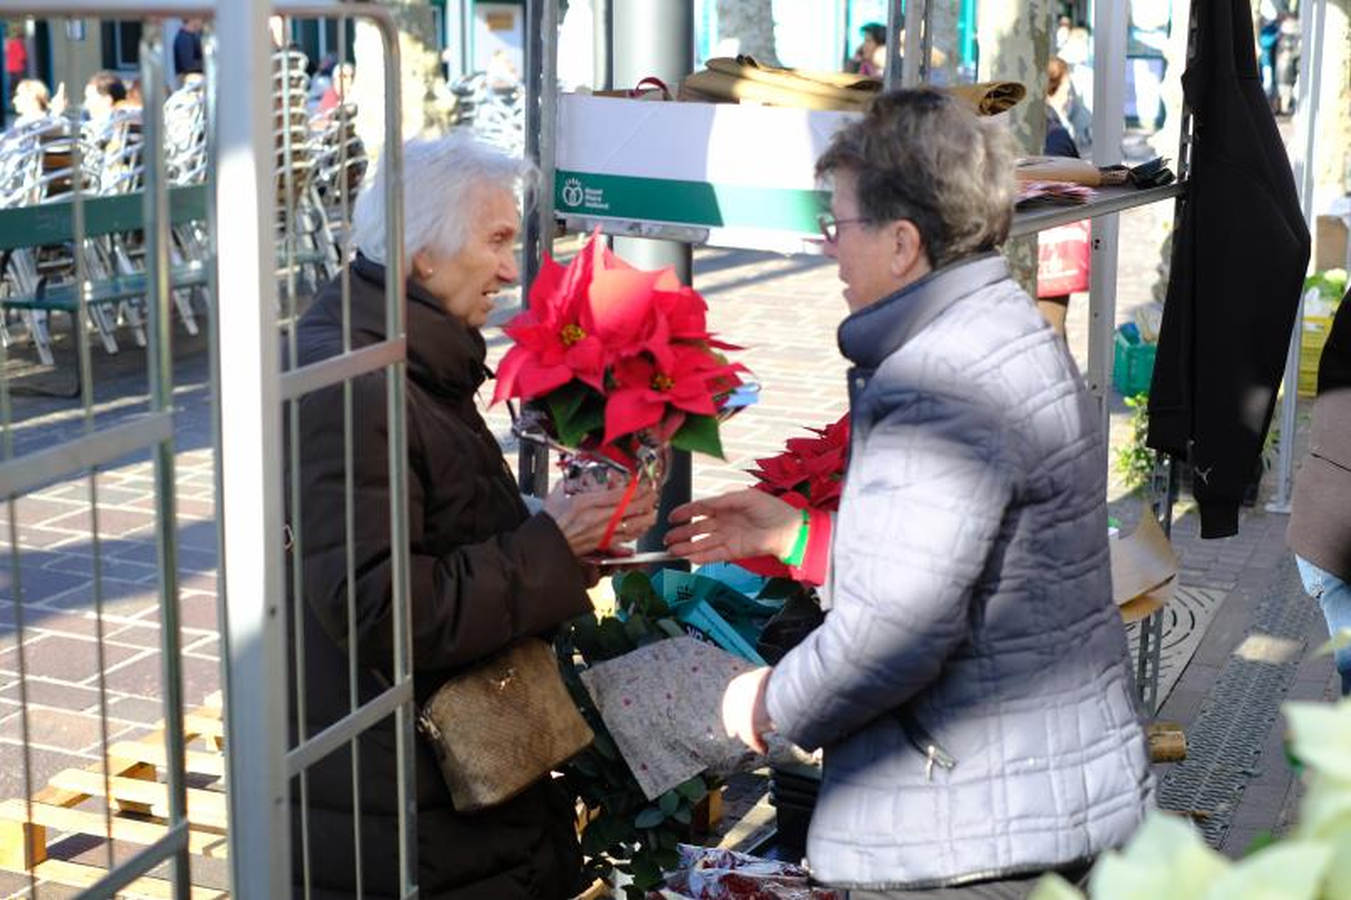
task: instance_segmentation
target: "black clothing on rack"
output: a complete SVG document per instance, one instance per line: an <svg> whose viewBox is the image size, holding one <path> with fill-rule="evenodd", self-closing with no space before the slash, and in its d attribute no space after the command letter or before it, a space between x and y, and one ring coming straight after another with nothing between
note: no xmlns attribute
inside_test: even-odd
<svg viewBox="0 0 1351 900"><path fill-rule="evenodd" d="M1192 462L1203 539L1223 537L1237 533L1238 508L1251 479L1273 411L1310 251L1310 241L1286 153L1258 74L1248 0L1219 0L1195 5L1195 53L1181 80L1194 119L1189 180L1174 240L1172 264L1149 401L1149 446Z"/></svg>

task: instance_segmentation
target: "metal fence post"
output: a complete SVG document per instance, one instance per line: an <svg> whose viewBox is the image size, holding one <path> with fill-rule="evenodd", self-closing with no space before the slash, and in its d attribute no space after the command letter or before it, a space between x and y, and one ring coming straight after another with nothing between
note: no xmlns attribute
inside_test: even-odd
<svg viewBox="0 0 1351 900"><path fill-rule="evenodd" d="M286 718L282 543L281 415L276 308L273 169L275 161L267 21L269 2L219 2L216 23L219 83L230 87L218 93L216 207L220 221L231 223L217 235L219 258L230 262L219 268L218 340L230 349L230 377L220 384L221 418L230 425L222 430L220 466L229 491L218 499L225 552L220 565L229 598L222 617L224 645L230 822L249 824L229 829L229 849L234 893L242 898L289 896L290 839L284 769Z"/></svg>

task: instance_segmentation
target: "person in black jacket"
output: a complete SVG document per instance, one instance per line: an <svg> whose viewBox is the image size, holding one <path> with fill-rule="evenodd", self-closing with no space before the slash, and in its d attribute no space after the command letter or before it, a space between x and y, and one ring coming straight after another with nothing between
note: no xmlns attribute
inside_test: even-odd
<svg viewBox="0 0 1351 900"><path fill-rule="evenodd" d="M1331 633L1336 636L1341 629L1351 629L1351 293L1347 294L1338 308L1319 362L1317 393L1311 427L1309 455L1300 468L1295 483L1286 543L1296 553L1296 560L1306 592L1320 604ZM1351 695L1351 645L1337 650L1335 656L1343 696Z"/></svg>
<svg viewBox="0 0 1351 900"><path fill-rule="evenodd" d="M399 252L407 262L406 407L409 573L415 699L423 705L443 682L524 636L546 634L590 608L581 556L595 550L623 492L618 490L570 496L554 491L531 516L494 438L478 411L474 398L486 379L484 326L500 290L518 276L513 249L519 223L514 187L529 176L522 164L465 137L407 143L403 185L407 232L402 247L386 245L383 166L354 208L353 235L360 252L350 266L350 345L353 351L386 339L385 260ZM352 712L350 690L364 703L381 693L392 669L387 400L384 369L351 379L352 510L349 536L344 389L337 385L308 394L300 401L298 509L291 508L293 579L288 579L298 638L293 663L292 727L310 737ZM576 895L581 864L573 802L547 778L500 806L469 815L456 811L430 745L419 736L415 747L416 851L420 897L466 900L545 900ZM399 897L395 730L388 718L361 736L355 774L348 746L316 763L292 790L293 872L296 897ZM342 278L326 287L298 324L296 364L310 365L345 351ZM638 537L655 521L653 492L645 488L622 513L618 536ZM349 634L355 634L355 674L349 670Z"/></svg>
<svg viewBox="0 0 1351 900"><path fill-rule="evenodd" d="M174 69L181 85L187 83L191 76L200 76L203 72L203 49L201 33L205 23L199 18L190 18L185 20L174 39L173 46Z"/></svg>
<svg viewBox="0 0 1351 900"><path fill-rule="evenodd" d="M1182 217L1174 236L1174 251L1149 400L1149 447L1191 462L1202 538L1221 538L1238 532L1238 509L1255 468L1276 399L1310 250L1310 238L1299 204L1289 162L1257 72L1249 0L1216 0L1196 5L1196 52L1182 77L1184 93L1193 114L1194 143Z"/></svg>

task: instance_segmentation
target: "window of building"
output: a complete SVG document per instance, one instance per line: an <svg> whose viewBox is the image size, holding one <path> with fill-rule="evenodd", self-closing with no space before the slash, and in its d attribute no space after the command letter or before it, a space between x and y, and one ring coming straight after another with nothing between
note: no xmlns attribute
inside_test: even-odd
<svg viewBox="0 0 1351 900"><path fill-rule="evenodd" d="M139 47L142 31L142 24L138 21L127 20L102 23L102 67L111 70L135 70L139 68Z"/></svg>

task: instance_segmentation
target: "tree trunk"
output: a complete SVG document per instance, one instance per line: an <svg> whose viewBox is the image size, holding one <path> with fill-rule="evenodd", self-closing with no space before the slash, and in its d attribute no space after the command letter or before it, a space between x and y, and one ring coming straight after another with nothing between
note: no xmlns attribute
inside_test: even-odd
<svg viewBox="0 0 1351 900"><path fill-rule="evenodd" d="M1054 7L1050 0L1020 0L994 3L987 0L979 8L978 37L981 55L979 77L983 80L1015 80L1027 86L1027 98L1008 113L1008 125L1023 154L1037 155L1042 153L1046 130L1045 102L1047 83L1046 69L1049 59ZM1013 277L1034 297L1036 292L1037 238L1033 236L1008 240L1004 249Z"/></svg>
<svg viewBox="0 0 1351 900"><path fill-rule="evenodd" d="M436 83L440 79L439 62L432 9L426 0L379 0L392 10L398 30L401 70L399 86L402 118L402 139L406 140L420 135L441 133L448 125L448 112L437 98ZM377 158L383 148L385 132L384 55L378 30L368 21L358 20L355 27L354 58L356 72L352 89L358 108L355 128L372 158Z"/></svg>
<svg viewBox="0 0 1351 900"><path fill-rule="evenodd" d="M717 0L717 37L719 43L731 39L737 42L737 53L753 56L756 60L773 65L779 64L775 49L774 22L772 0Z"/></svg>

